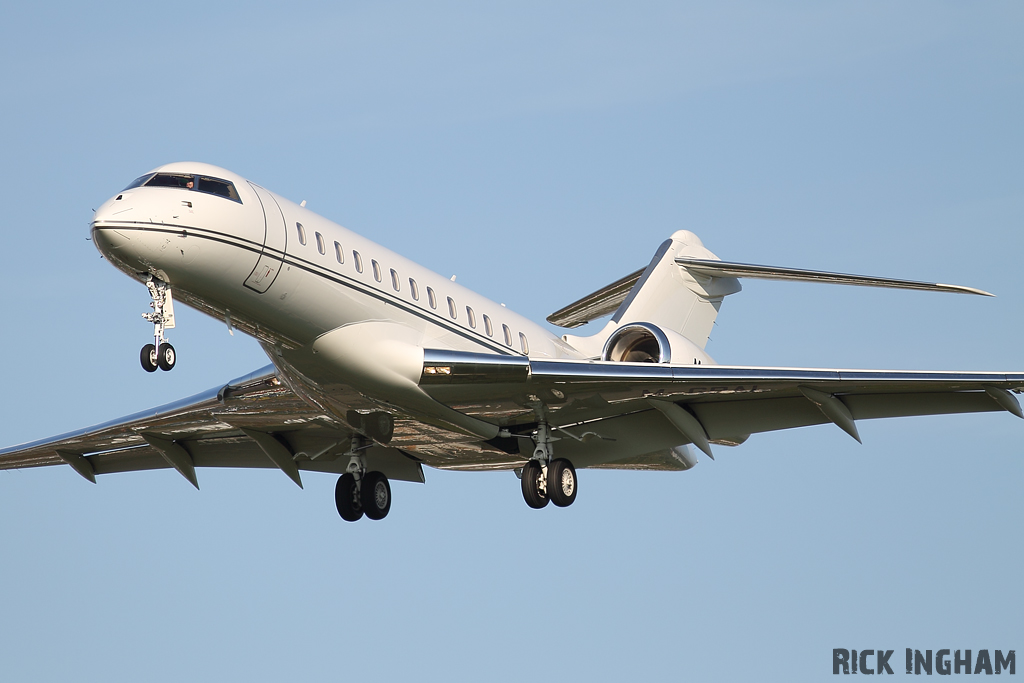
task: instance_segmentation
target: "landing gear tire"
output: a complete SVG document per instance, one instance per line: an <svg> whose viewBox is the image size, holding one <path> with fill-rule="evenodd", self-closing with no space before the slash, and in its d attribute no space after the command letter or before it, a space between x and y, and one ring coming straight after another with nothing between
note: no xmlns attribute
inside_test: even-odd
<svg viewBox="0 0 1024 683"><path fill-rule="evenodd" d="M158 356L156 347L152 344L147 344L141 348L140 357L141 364L144 370L151 373L156 371L158 364Z"/></svg>
<svg viewBox="0 0 1024 683"><path fill-rule="evenodd" d="M358 521L363 515L363 510L359 498L359 490L356 479L352 473L342 474L337 483L335 493L337 510L342 519L352 522Z"/></svg>
<svg viewBox="0 0 1024 683"><path fill-rule="evenodd" d="M168 343L161 343L157 352L157 364L161 370L168 371L174 367L176 359L174 347Z"/></svg>
<svg viewBox="0 0 1024 683"><path fill-rule="evenodd" d="M360 495L362 508L368 519L380 520L387 516L391 505L391 489L387 478L382 472L367 472L362 478Z"/></svg>
<svg viewBox="0 0 1024 683"><path fill-rule="evenodd" d="M536 460L531 460L523 467L521 481L523 496L528 506L535 509L540 509L545 507L548 503L549 499L543 485L543 472L540 463Z"/></svg>
<svg viewBox="0 0 1024 683"><path fill-rule="evenodd" d="M569 461L564 459L556 459L549 463L547 474L547 492L551 502L560 507L567 507L574 502L577 492L577 482L575 469Z"/></svg>

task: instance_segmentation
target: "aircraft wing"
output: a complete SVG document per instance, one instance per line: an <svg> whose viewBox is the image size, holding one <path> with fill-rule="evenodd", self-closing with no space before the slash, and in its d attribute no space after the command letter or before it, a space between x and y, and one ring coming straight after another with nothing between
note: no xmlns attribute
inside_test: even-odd
<svg viewBox="0 0 1024 683"><path fill-rule="evenodd" d="M365 453L373 468L396 480L424 482L421 462L445 469L510 469L528 460L539 414L561 435L557 452L581 467L613 467L627 469L686 469L692 465L671 448L689 442L711 455L710 443L737 445L756 433L832 422L859 440L856 422L863 419L1004 410L1022 416L1015 394L1024 389L1024 373L929 372L708 366L533 359L427 349L420 386L442 404L506 428L509 435L488 442L466 443L465 437L428 427L406 416L397 416L391 447L375 445ZM196 467L279 468L301 487L300 470L344 473L352 428L301 399L280 381L272 365L195 396L82 430L0 450L0 469L67 464L93 482L96 474L173 468L198 487Z"/></svg>
<svg viewBox="0 0 1024 683"><path fill-rule="evenodd" d="M607 440L644 440L649 432L672 428L710 455L709 443L737 444L756 433L832 422L860 441L856 426L858 419L994 411L1004 410L1024 418L1015 394L1024 389L1024 373L937 372L821 369L622 363L534 359L427 350L420 386L443 404L483 419L500 420L515 434L517 424L529 429L543 413L549 424L575 437L587 432Z"/></svg>
<svg viewBox="0 0 1024 683"><path fill-rule="evenodd" d="M301 487L300 470L343 473L348 463L346 452L353 432L346 425L316 410L281 383L271 365L232 382L185 399L85 429L0 450L0 469L67 464L94 483L96 474L155 469L174 468L198 488L195 467L279 468ZM402 450L374 445L366 455L376 468L392 479L424 482L421 464Z"/></svg>

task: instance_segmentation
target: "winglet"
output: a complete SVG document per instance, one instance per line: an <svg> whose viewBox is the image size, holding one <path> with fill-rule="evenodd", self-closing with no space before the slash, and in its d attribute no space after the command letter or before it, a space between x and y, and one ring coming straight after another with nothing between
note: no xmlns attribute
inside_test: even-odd
<svg viewBox="0 0 1024 683"><path fill-rule="evenodd" d="M826 417L860 443L862 442L852 415L846 405L838 398L830 394L806 387L800 386L798 388L804 396L818 407Z"/></svg>

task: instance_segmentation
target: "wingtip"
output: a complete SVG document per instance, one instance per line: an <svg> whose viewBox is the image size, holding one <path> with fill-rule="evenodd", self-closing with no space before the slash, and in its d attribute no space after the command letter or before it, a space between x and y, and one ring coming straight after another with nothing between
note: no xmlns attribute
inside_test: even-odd
<svg viewBox="0 0 1024 683"><path fill-rule="evenodd" d="M952 291L989 297L996 297L996 295L981 289L958 285L943 283L937 283L935 286L945 288L950 291Z"/></svg>

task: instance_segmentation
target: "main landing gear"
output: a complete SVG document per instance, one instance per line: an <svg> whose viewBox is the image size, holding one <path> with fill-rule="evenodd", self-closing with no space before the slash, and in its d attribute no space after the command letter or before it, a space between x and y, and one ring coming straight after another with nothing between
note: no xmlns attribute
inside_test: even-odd
<svg viewBox="0 0 1024 683"><path fill-rule="evenodd" d="M391 489L387 478L383 473L376 471L366 472L366 464L361 452L373 444L364 437L356 434L352 441L348 471L338 479L335 493L337 510L342 519L352 522L357 521L364 515L371 520L380 520L387 516L391 506Z"/></svg>
<svg viewBox="0 0 1024 683"><path fill-rule="evenodd" d="M168 372L175 366L176 354L173 346L165 340L164 330L175 327L174 319L173 302L170 285L156 278L151 276L146 283L152 298L151 307L154 312L141 314L143 318L154 324L154 344L145 344L140 353L140 361L143 369L149 372L153 372L158 368Z"/></svg>
<svg viewBox="0 0 1024 683"><path fill-rule="evenodd" d="M575 501L577 492L577 483L576 472L572 464L566 459L552 459L552 439L548 424L541 422L534 436L536 447L532 458L523 468L521 475L521 483L524 499L529 507L536 509L544 508L549 501L560 507L567 507Z"/></svg>

